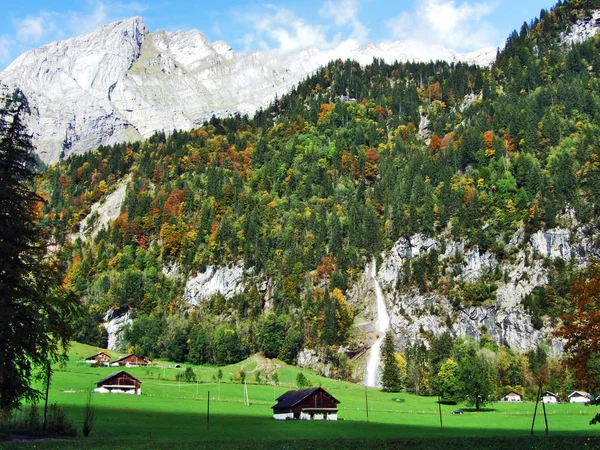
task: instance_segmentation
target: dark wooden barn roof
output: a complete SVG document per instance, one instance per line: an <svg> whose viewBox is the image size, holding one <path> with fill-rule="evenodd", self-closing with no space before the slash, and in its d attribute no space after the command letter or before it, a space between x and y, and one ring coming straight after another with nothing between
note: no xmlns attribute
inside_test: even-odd
<svg viewBox="0 0 600 450"><path fill-rule="evenodd" d="M311 388L307 389L295 390L288 391L279 397L277 399L278 403L271 408L276 409L283 409L292 408L307 398L319 391L322 391L326 395L331 398L334 403L339 404L340 402L328 393L321 387Z"/></svg>
<svg viewBox="0 0 600 450"><path fill-rule="evenodd" d="M95 384L100 385L105 382L122 374L125 375L133 380L134 380L141 384L142 382L138 379L129 374L128 372L124 371L120 371L112 374L100 380Z"/></svg>
<svg viewBox="0 0 600 450"><path fill-rule="evenodd" d="M116 363L129 359L136 359L142 361L147 364L148 362L145 357L141 357L135 354L129 354L124 356L123 356L114 361L114 363Z"/></svg>

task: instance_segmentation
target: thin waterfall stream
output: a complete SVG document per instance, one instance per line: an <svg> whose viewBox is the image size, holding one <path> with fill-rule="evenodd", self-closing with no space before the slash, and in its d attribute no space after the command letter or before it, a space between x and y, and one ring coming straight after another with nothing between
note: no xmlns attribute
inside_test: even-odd
<svg viewBox="0 0 600 450"><path fill-rule="evenodd" d="M375 327L378 334L377 339L371 349L367 363L366 386L377 387L380 383L379 368L381 357L381 347L385 337L385 333L389 330L390 320L386 307L381 287L376 277L377 271L375 258L373 260L370 274L374 284L376 297L377 314L375 322Z"/></svg>

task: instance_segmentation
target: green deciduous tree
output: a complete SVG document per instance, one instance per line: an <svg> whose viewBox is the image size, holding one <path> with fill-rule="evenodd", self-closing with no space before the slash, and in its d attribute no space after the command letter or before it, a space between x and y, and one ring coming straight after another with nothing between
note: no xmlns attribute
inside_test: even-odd
<svg viewBox="0 0 600 450"><path fill-rule="evenodd" d="M22 121L22 116L26 110L26 104L17 92L0 112L0 316L0 410L8 410L18 406L22 400L34 401L42 394L32 385L35 369L66 357L66 350L73 332L72 323L76 314L76 300L62 284L59 268L47 250L46 234L38 223L38 210L41 199L33 190L33 184L36 177L36 166L32 146Z"/></svg>
<svg viewBox="0 0 600 450"><path fill-rule="evenodd" d="M285 331L280 325L275 315L273 314L267 316L260 329L259 333L260 345L266 358L273 358L277 357L285 337Z"/></svg>
<svg viewBox="0 0 600 450"><path fill-rule="evenodd" d="M489 401L489 396L492 392L493 387L492 378L492 367L480 354L472 353L460 360L457 374L460 384L460 395L469 405L475 405L477 411L480 411L482 405Z"/></svg>
<svg viewBox="0 0 600 450"><path fill-rule="evenodd" d="M455 402L460 400L461 385L458 376L458 364L453 359L449 358L441 365L434 382L434 388L443 401Z"/></svg>
<svg viewBox="0 0 600 450"><path fill-rule="evenodd" d="M221 326L216 330L214 342L216 360L217 364L230 364L238 361L244 357L239 337L235 329L225 326Z"/></svg>

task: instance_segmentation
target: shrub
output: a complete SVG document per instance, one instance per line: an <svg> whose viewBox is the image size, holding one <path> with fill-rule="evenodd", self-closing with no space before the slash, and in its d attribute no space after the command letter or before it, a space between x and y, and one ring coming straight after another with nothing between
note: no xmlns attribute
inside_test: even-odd
<svg viewBox="0 0 600 450"><path fill-rule="evenodd" d="M95 408L92 406L91 401L92 391L88 391L86 404L84 410L84 417L82 431L84 437L88 437L92 430L96 419Z"/></svg>
<svg viewBox="0 0 600 450"><path fill-rule="evenodd" d="M63 436L75 436L76 432L75 428L72 423L68 419L65 410L56 403L51 405L50 405L48 414L47 423L47 429L55 434Z"/></svg>

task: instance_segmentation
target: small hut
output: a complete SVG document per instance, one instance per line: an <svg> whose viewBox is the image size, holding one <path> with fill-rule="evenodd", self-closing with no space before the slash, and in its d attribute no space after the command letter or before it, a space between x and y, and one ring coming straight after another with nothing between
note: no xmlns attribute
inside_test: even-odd
<svg viewBox="0 0 600 450"><path fill-rule="evenodd" d="M89 364L102 365L107 366L109 365L110 357L104 350L100 352L85 359L85 362Z"/></svg>
<svg viewBox="0 0 600 450"><path fill-rule="evenodd" d="M514 391L511 391L505 395L503 399L505 400L503 401L514 402L521 402L522 400L522 396Z"/></svg>
<svg viewBox="0 0 600 450"><path fill-rule="evenodd" d="M122 366L129 367L146 366L150 364L148 359L144 358L145 357L140 357L134 354L130 354L120 358L116 360L109 365L114 366Z"/></svg>
<svg viewBox="0 0 600 450"><path fill-rule="evenodd" d="M312 420L337 420L338 405L340 402L322 388L318 387L314 388L288 391L282 395L277 400L277 404L272 407L273 411L273 418L277 420L297 419Z"/></svg>
<svg viewBox="0 0 600 450"><path fill-rule="evenodd" d="M568 396L570 404L571 403L587 403L591 402L591 396L589 393L582 391L575 391Z"/></svg>
<svg viewBox="0 0 600 450"><path fill-rule="evenodd" d="M141 395L141 381L124 371L119 371L121 372L114 373L100 380L96 383L98 387L93 391L101 393L115 393L134 394Z"/></svg>

